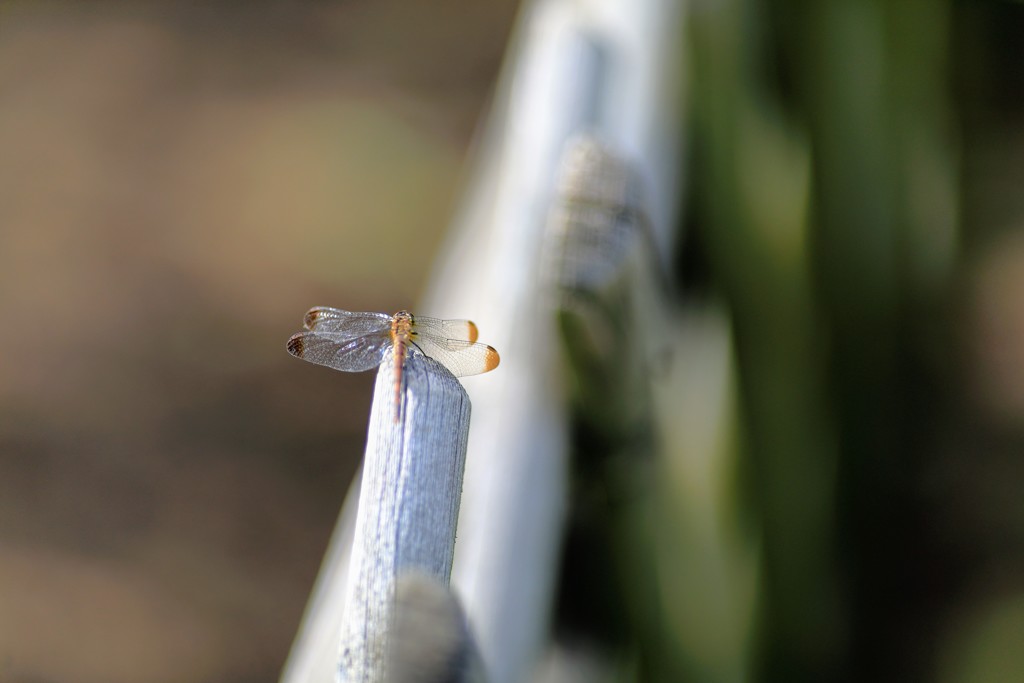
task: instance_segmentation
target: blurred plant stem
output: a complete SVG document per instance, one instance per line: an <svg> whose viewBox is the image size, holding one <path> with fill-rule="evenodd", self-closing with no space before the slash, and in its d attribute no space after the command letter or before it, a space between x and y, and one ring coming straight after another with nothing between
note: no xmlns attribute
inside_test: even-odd
<svg viewBox="0 0 1024 683"><path fill-rule="evenodd" d="M878 672L871 662L886 662L916 673L893 630L900 597L893 594L907 529L897 507L905 488L914 421L907 404L911 383L905 361L917 318L947 281L954 249L953 180L943 58L948 8L944 2L768 1L699 2L692 26L695 87L696 203L714 277L725 290L733 316L747 444L750 492L764 534L759 677L782 681L899 678L898 671Z"/></svg>
<svg viewBox="0 0 1024 683"><path fill-rule="evenodd" d="M804 20L797 29L797 101L805 114L814 144L815 269L820 312L829 331L829 374L841 447L839 476L840 548L850 612L848 648L855 678L918 677L923 663L912 661L907 634L922 625L904 620L919 611L921 576L913 517L904 513L913 492L916 461L922 456L921 419L938 397L923 384L926 373L920 362L921 328L949 277L954 245L954 186L944 57L947 38L948 4L920 1L899 3L874 2L780 3L780 10L799 10Z"/></svg>

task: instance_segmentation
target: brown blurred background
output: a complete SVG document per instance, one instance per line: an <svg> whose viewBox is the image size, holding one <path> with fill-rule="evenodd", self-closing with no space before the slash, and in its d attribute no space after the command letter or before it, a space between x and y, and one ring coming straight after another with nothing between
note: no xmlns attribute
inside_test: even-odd
<svg viewBox="0 0 1024 683"><path fill-rule="evenodd" d="M517 5L513 0L454 0L429 2L73 3L6 2L0 14L0 681L275 681L286 655L363 442L373 374L344 375L294 361L283 348L307 307L319 304L385 312L415 305L451 213L466 149L491 91Z"/></svg>

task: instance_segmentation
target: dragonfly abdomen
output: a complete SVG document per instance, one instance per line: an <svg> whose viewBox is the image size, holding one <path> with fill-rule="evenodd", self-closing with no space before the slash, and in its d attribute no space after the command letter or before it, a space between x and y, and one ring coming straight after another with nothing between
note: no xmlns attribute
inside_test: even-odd
<svg viewBox="0 0 1024 683"><path fill-rule="evenodd" d="M408 346L411 342L411 329L413 322L413 316L406 311L400 311L392 318L392 329L394 380L394 397L395 421L400 421L404 363L408 353Z"/></svg>

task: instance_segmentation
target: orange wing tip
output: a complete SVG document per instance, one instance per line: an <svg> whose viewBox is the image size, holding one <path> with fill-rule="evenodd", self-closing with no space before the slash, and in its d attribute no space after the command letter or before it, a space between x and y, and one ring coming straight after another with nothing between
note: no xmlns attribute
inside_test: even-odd
<svg viewBox="0 0 1024 683"><path fill-rule="evenodd" d="M484 369L483 372L488 372L496 368L500 362L500 357L497 351L488 345L488 350L485 359Z"/></svg>
<svg viewBox="0 0 1024 683"><path fill-rule="evenodd" d="M304 334L300 333L292 336L287 343L287 350L293 355L299 358L302 358L304 350Z"/></svg>
<svg viewBox="0 0 1024 683"><path fill-rule="evenodd" d="M476 342L478 338L478 329L476 325L471 321L466 321L467 323L468 340L471 342ZM497 362L495 362L496 367Z"/></svg>

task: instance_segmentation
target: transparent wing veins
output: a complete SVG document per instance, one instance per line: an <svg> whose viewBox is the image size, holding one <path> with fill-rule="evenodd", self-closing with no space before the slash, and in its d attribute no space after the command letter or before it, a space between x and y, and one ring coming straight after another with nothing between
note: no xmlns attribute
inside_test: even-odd
<svg viewBox="0 0 1024 683"><path fill-rule="evenodd" d="M293 355L304 360L342 371L353 372L361 372L377 367L383 360L392 345L389 332L377 332L350 339L347 335L316 330L301 332L291 337L287 344L288 351Z"/></svg>
<svg viewBox="0 0 1024 683"><path fill-rule="evenodd" d="M486 344L456 339L447 339L428 334L421 333L413 338L413 342L421 352L443 364L457 377L470 376L487 372L495 368L500 361L497 351Z"/></svg>
<svg viewBox="0 0 1024 683"><path fill-rule="evenodd" d="M425 335L443 339L464 340L472 342L476 342L478 338L478 328L472 321L459 319L450 320L426 317L416 315L414 319L414 329Z"/></svg>
<svg viewBox="0 0 1024 683"><path fill-rule="evenodd" d="M386 314L371 312L352 312L329 307L314 307L307 312L304 317L304 325L308 330L338 334L350 339L373 333L389 331L392 318Z"/></svg>

